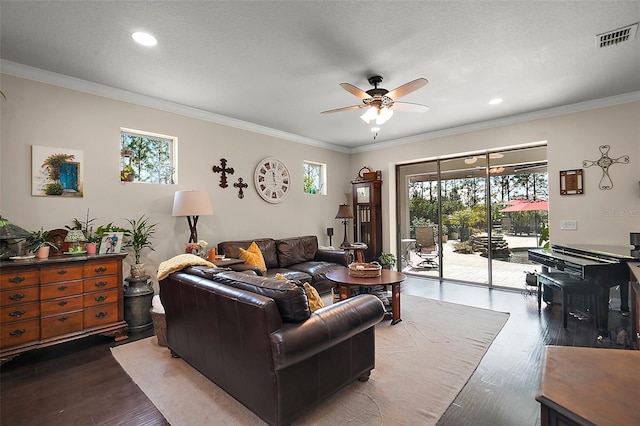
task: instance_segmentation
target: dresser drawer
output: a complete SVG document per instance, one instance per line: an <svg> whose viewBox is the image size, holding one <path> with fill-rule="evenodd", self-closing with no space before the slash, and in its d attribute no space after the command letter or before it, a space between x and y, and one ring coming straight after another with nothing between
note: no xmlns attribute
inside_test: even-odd
<svg viewBox="0 0 640 426"><path fill-rule="evenodd" d="M21 288L17 289L5 290L0 292L0 304L3 308L3 311L7 307L13 306L30 302L34 302L39 300L40 291L38 287L30 287L28 288Z"/></svg>
<svg viewBox="0 0 640 426"><path fill-rule="evenodd" d="M77 280L83 278L83 266L59 266L59 267L47 269L42 269L40 272L40 283L43 284L59 282Z"/></svg>
<svg viewBox="0 0 640 426"><path fill-rule="evenodd" d="M83 288L83 281L73 281L41 286L40 298L43 302L48 299L53 299L63 297L78 295L82 294Z"/></svg>
<svg viewBox="0 0 640 426"><path fill-rule="evenodd" d="M116 275L118 271L118 263L113 261L107 261L99 263L93 263L84 265L84 277L96 277L110 275Z"/></svg>
<svg viewBox="0 0 640 426"><path fill-rule="evenodd" d="M78 296L68 297L44 301L41 302L41 315L44 317L83 309L83 297L79 295Z"/></svg>
<svg viewBox="0 0 640 426"><path fill-rule="evenodd" d="M109 276L107 277L89 278L84 280L83 289L85 293L115 288L118 286L117 277L115 276Z"/></svg>
<svg viewBox="0 0 640 426"><path fill-rule="evenodd" d="M84 307L87 308L95 306L113 303L116 303L118 299L118 289L113 289L108 291L89 293L91 294L84 294Z"/></svg>
<svg viewBox="0 0 640 426"><path fill-rule="evenodd" d="M9 270L5 271L0 271L0 290L10 289L15 288L25 287L39 284L39 278L40 274L37 270L27 271L16 271Z"/></svg>
<svg viewBox="0 0 640 426"><path fill-rule="evenodd" d="M37 342L39 338L39 319L34 319L23 321L0 325L0 349L2 349L24 345L33 342Z"/></svg>
<svg viewBox="0 0 640 426"><path fill-rule="evenodd" d="M11 322L20 321L35 318L39 318L40 314L40 305L37 301L33 303L30 303L4 307L0 311L0 323L5 324Z"/></svg>
<svg viewBox="0 0 640 426"><path fill-rule="evenodd" d="M87 329L94 327L107 325L108 324L118 322L118 315L117 304L111 304L109 305L103 305L85 309L84 314L84 328Z"/></svg>
<svg viewBox="0 0 640 426"><path fill-rule="evenodd" d="M81 332L83 328L83 311L75 311L77 312L66 313L58 315L47 317L41 319L41 338L42 340L76 332Z"/></svg>

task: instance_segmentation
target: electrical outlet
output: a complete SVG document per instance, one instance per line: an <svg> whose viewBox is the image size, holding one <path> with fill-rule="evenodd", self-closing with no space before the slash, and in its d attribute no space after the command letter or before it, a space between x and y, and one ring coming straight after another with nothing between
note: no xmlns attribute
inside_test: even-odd
<svg viewBox="0 0 640 426"><path fill-rule="evenodd" d="M563 230L576 230L577 228L577 221L575 220L562 220L564 221L560 221L560 228Z"/></svg>

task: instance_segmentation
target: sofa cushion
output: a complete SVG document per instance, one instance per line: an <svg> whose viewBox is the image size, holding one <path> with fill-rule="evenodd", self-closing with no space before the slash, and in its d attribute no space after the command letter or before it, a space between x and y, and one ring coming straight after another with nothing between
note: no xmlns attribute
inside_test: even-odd
<svg viewBox="0 0 640 426"><path fill-rule="evenodd" d="M252 242L248 249L239 248L239 258L245 261L247 265L257 268L264 275L267 270L265 262L261 251L255 242Z"/></svg>
<svg viewBox="0 0 640 426"><path fill-rule="evenodd" d="M276 242L279 263L281 268L286 268L292 265L300 263L314 259L318 250L317 236L303 236L301 237L297 237L278 240Z"/></svg>
<svg viewBox="0 0 640 426"><path fill-rule="evenodd" d="M218 245L218 249L219 253L231 258L239 258L239 248L247 249L254 241L260 249L264 259L267 269L279 267L276 246L276 240L269 238L263 238L262 239L220 242Z"/></svg>
<svg viewBox="0 0 640 426"><path fill-rule="evenodd" d="M249 275L238 272L220 272L213 277L214 281L222 283L232 287L241 289L265 296L273 299L280 313L283 322L293 322L297 323L305 321L309 318L311 313L307 297L303 288L288 280L279 280L275 278L254 276Z"/></svg>
<svg viewBox="0 0 640 426"><path fill-rule="evenodd" d="M298 271L290 269L280 268L276 268L274 269L270 269L266 272L268 277L277 277L278 274L282 275L285 279L290 280L297 281L301 283L312 280L312 276L302 271Z"/></svg>

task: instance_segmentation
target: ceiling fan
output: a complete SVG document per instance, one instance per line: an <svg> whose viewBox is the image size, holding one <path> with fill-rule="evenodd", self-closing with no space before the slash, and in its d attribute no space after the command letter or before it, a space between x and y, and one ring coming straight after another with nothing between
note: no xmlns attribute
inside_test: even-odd
<svg viewBox="0 0 640 426"><path fill-rule="evenodd" d="M378 87L383 79L381 76L372 76L367 80L375 88L365 91L349 83L341 83L340 86L347 91L362 100L361 104L324 111L323 110L322 114L332 113L356 109L369 108L361 117L367 124L374 120L378 124L382 124L390 118L395 110L414 112L425 112L429 110L428 106L413 103L401 102L397 102L396 99L409 94L426 85L429 81L424 78L417 79L400 86L391 91Z"/></svg>

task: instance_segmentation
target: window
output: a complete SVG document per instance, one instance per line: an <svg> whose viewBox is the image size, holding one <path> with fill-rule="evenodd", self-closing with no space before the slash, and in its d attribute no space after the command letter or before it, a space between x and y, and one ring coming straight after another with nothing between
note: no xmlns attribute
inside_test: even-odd
<svg viewBox="0 0 640 426"><path fill-rule="evenodd" d="M317 163L308 161L304 161L304 183L303 181L304 192L310 194L315 194L326 195L326 164Z"/></svg>
<svg viewBox="0 0 640 426"><path fill-rule="evenodd" d="M175 165L177 138L174 137L127 129L121 129L121 163L120 176L122 181L129 181L162 184L175 184Z"/></svg>

